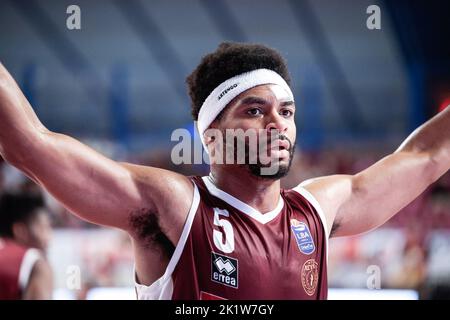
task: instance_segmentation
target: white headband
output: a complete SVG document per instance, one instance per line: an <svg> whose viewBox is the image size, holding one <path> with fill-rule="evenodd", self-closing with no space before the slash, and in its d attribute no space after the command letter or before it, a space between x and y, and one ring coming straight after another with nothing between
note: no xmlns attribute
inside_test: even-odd
<svg viewBox="0 0 450 320"><path fill-rule="evenodd" d="M249 89L260 85L269 84L275 84L281 86L286 92L291 100L294 101L294 98L291 89L284 79L277 72L267 69L259 69L241 74L231 78L225 81L215 88L209 95L204 102L199 112L197 126L202 143L206 151L208 152L203 136L205 131L221 112L236 96Z"/></svg>

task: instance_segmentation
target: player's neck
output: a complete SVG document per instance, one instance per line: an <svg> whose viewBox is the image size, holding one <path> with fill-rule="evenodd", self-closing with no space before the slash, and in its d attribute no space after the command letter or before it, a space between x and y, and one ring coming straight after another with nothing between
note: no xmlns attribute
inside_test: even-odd
<svg viewBox="0 0 450 320"><path fill-rule="evenodd" d="M216 187L241 200L262 213L273 211L278 204L280 193L280 180L273 180L260 178L253 175L249 172L242 168L238 168L229 166L212 166L210 175Z"/></svg>

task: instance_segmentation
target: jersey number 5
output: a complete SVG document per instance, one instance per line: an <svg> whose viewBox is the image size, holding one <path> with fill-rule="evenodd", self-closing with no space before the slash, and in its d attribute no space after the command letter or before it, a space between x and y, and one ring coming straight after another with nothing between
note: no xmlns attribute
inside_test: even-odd
<svg viewBox="0 0 450 320"><path fill-rule="evenodd" d="M223 233L218 230L213 229L213 237L215 246L221 251L226 253L230 253L234 251L235 246L234 245L234 233L232 225L229 221L224 219L220 219L221 215L229 218L229 212L226 210L222 210L214 207L214 225L218 226L223 228ZM224 238L225 235L225 240Z"/></svg>

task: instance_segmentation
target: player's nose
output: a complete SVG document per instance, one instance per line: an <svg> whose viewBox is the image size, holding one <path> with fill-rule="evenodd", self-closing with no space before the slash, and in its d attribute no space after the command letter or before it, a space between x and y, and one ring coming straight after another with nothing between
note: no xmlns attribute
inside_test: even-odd
<svg viewBox="0 0 450 320"><path fill-rule="evenodd" d="M279 111L273 110L275 111L272 111L267 119L268 119L265 130L266 129L269 133L271 130L275 130L280 133L284 133L286 132L288 128L287 124L285 120L278 112Z"/></svg>

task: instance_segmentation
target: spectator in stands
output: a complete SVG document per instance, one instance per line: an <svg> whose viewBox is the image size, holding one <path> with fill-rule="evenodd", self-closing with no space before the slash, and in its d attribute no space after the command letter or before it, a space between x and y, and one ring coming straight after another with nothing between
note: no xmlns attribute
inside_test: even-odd
<svg viewBox="0 0 450 320"><path fill-rule="evenodd" d="M49 217L43 207L43 201L41 197L32 193L27 194L3 194L0 199L0 300L5 299L51 299L53 285L51 268L45 257L51 234L51 229Z"/></svg>

